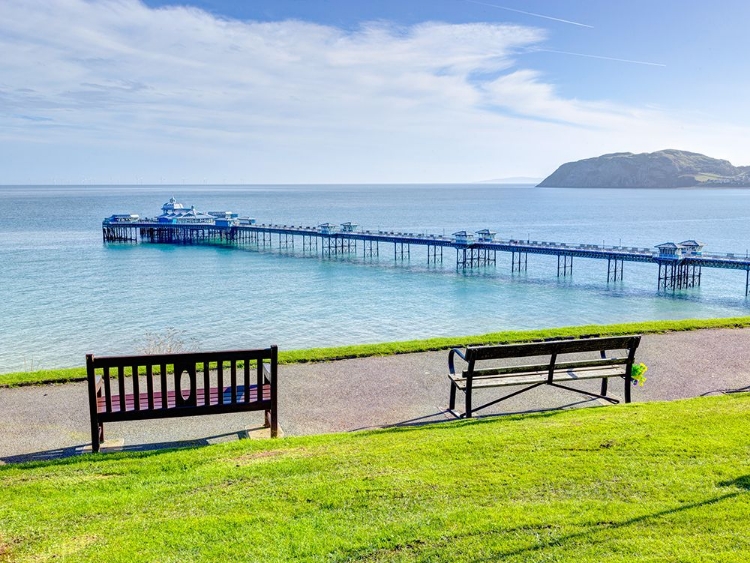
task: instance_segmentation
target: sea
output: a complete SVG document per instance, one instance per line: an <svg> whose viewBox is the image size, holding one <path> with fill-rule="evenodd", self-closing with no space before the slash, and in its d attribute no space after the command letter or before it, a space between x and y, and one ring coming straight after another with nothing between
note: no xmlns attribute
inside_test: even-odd
<svg viewBox="0 0 750 563"><path fill-rule="evenodd" d="M675 291L659 289L655 264L624 263L624 280L607 283L607 261L576 258L571 276L557 277L557 258L529 254L527 271L512 272L510 254L498 253L496 265L457 270L455 251L446 248L442 264L428 264L425 250L413 247L408 259L394 259L393 245L381 244L378 258L363 257L361 246L356 254L327 257L303 253L301 248L279 250L275 235L272 249L103 243L101 221L112 214L133 213L153 218L170 197L202 211L232 211L264 223L311 226L352 221L364 229L441 235L490 228L500 238L637 247L694 239L704 243L706 251L746 255L750 246L750 189L561 189L482 184L440 185L66 186L0 186L0 373L84 365L86 352L98 355L140 353L162 340L189 349L205 350L262 347L276 342L282 350L486 333L496 331L649 320L740 316L750 314L750 302L745 295L745 271L703 269L701 287Z"/></svg>

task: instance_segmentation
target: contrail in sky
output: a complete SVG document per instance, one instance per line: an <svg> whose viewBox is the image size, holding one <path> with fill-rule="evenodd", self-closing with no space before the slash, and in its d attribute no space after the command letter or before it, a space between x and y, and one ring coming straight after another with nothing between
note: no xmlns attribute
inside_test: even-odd
<svg viewBox="0 0 750 563"><path fill-rule="evenodd" d="M549 16L525 11L488 3L482 2L475 0L463 0L466 2L492 7L504 10L541 18L587 28L593 28L593 26L581 23Z"/></svg>
<svg viewBox="0 0 750 563"><path fill-rule="evenodd" d="M664 67L668 66L666 64L651 62L625 59L603 56L555 50L538 48L529 51L532 52L544 52L568 55L590 58L637 64L652 66Z"/></svg>

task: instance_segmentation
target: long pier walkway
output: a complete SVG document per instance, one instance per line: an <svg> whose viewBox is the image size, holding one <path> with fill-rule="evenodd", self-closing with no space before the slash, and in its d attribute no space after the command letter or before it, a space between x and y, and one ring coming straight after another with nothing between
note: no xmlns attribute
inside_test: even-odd
<svg viewBox="0 0 750 563"><path fill-rule="evenodd" d="M475 268L496 264L497 252L511 253L511 271L527 271L529 255L548 255L557 257L557 277L572 275L574 258L607 260L607 282L622 280L625 262L643 262L656 264L658 268L657 287L665 289L681 289L700 286L703 267L745 271L745 296L750 292L750 258L746 255L704 253L702 244L695 241L661 244L651 248L645 248L521 240L496 240L495 233L486 229L471 233L460 231L450 236L428 234L359 230L357 224L347 223L338 226L327 223L315 227L272 224L241 223L237 218L197 223L169 223L133 216L113 215L102 223L104 242L183 244L215 244L269 248L276 247L281 250L301 249L303 253L316 253L323 257L360 253L364 257L373 257L392 252L395 261L410 258L412 246L426 247L427 263L442 263L448 250L455 250L457 269Z"/></svg>

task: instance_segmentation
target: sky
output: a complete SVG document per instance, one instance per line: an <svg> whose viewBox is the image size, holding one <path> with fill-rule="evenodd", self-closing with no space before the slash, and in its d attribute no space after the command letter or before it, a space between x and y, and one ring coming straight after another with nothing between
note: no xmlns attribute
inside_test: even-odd
<svg viewBox="0 0 750 563"><path fill-rule="evenodd" d="M466 183L513 177L546 177L562 163L613 152L648 152L668 148L688 150L731 161L734 165L750 165L750 73L748 68L750 3L745 0L630 0L621 3L596 0L254 0L250 2L223 0L0 0L0 184L191 184Z"/></svg>

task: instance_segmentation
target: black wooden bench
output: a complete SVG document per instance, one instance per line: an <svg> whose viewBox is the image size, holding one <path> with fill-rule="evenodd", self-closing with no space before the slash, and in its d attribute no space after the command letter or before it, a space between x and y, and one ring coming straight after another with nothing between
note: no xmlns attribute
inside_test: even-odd
<svg viewBox="0 0 750 563"><path fill-rule="evenodd" d="M92 353L86 356L92 443L92 450L97 453L104 438L104 422L126 421L251 411L265 411L265 427L270 427L271 436L276 438L278 431L277 402L277 369L278 347L272 346L266 349L131 356L95 357ZM198 388L200 379L203 387Z"/></svg>
<svg viewBox="0 0 750 563"><path fill-rule="evenodd" d="M630 403L632 381L631 376L635 353L641 338L640 334L620 337L589 338L488 346L470 346L464 350L452 349L448 356L450 387L449 411L458 417L470 417L475 412L542 385L548 385L603 399L613 403L619 403L617 399L607 396L608 378L621 377L625 380L625 402ZM524 388L477 407L472 407L472 392L477 389L524 385ZM588 379L601 379L601 390L599 394L569 386L564 384ZM456 393L458 389L465 393L465 412L459 413L455 411ZM544 357L544 359L524 365L509 365L512 358ZM466 369L456 374L453 356L459 356L468 364ZM598 353L598 357L591 357L591 353Z"/></svg>

